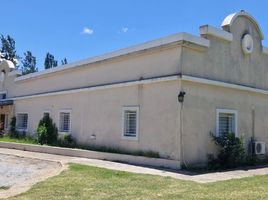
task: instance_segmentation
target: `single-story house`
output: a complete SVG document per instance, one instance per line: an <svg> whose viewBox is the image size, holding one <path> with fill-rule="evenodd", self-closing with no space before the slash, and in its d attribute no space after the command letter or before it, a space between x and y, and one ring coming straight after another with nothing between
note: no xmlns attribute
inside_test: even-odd
<svg viewBox="0 0 268 200"><path fill-rule="evenodd" d="M220 29L209 25L200 26L200 37L186 33L180 33L77 62L26 75L21 76L10 61L2 60L0 64L1 73L0 78L0 120L3 125L0 129L8 131L11 116L17 116L17 129L32 134L36 132L39 120L46 114L50 116L56 124L60 134L65 133L71 134L79 143L95 146L102 146L130 151L156 151L164 158L178 160L187 164L196 164L206 162L208 153L214 153L216 148L210 137L210 132L219 135L229 132L235 133L238 137L243 136L247 142L253 137L256 141L260 141L261 153L266 153L268 141L268 121L266 121L268 113L268 49L262 45L263 35L261 28L256 20L248 13L243 11L227 16L223 21Z"/></svg>

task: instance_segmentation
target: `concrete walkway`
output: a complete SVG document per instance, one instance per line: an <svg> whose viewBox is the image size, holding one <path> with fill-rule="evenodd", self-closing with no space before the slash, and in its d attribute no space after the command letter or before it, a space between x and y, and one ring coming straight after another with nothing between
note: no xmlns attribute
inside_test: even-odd
<svg viewBox="0 0 268 200"><path fill-rule="evenodd" d="M128 164L119 163L108 161L75 157L64 156L51 154L39 153L34 152L24 151L9 149L0 148L0 154L13 155L21 157L38 159L50 161L60 162L64 167L69 163L75 163L104 168L109 169L129 172L134 173L146 174L163 176L167 176L178 179L185 180L194 181L200 183L209 183L219 181L249 177L257 175L264 175L268 174L268 167L258 169L238 170L231 171L225 172L209 173L205 174L194 174L188 173L184 171L179 171L173 172L162 169L155 169L147 167L136 166Z"/></svg>

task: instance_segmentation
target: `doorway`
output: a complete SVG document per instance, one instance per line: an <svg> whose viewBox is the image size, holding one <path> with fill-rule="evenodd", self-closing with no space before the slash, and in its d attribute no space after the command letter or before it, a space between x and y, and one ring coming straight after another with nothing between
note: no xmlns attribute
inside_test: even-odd
<svg viewBox="0 0 268 200"><path fill-rule="evenodd" d="M6 119L6 115L4 114L0 114L0 131L3 132L4 132L5 128Z"/></svg>

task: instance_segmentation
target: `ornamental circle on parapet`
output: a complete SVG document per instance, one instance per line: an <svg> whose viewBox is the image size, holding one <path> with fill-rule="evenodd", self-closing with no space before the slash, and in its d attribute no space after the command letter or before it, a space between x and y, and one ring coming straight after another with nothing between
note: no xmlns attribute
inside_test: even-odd
<svg viewBox="0 0 268 200"><path fill-rule="evenodd" d="M253 47L254 45L252 36L249 34L245 34L242 39L242 49L245 54L251 54L253 50Z"/></svg>

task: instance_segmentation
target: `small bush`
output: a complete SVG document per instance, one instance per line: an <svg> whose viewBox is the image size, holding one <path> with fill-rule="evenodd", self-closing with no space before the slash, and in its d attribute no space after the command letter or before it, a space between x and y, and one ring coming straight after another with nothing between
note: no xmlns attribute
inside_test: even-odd
<svg viewBox="0 0 268 200"><path fill-rule="evenodd" d="M238 138L232 133L228 133L230 134L225 134L221 136L217 137L213 134L211 134L212 138L216 145L220 147L220 151L216 158L212 155L208 155L208 168L211 169L225 169L238 167L246 164L246 155L244 146L242 138Z"/></svg>
<svg viewBox="0 0 268 200"><path fill-rule="evenodd" d="M12 138L18 138L19 136L18 132L16 130L16 117L15 116L11 118L10 125L10 129L9 136Z"/></svg>
<svg viewBox="0 0 268 200"><path fill-rule="evenodd" d="M134 155L147 157L156 158L160 158L160 156L158 152L150 151L134 151L132 154Z"/></svg>
<svg viewBox="0 0 268 200"><path fill-rule="evenodd" d="M58 130L55 124L51 118L49 116L45 115L39 122L39 123L37 131L38 142L41 144L46 144L55 145L57 144L58 134Z"/></svg>
<svg viewBox="0 0 268 200"><path fill-rule="evenodd" d="M64 147L68 147L72 148L76 147L76 142L74 138L69 134L65 134L64 136L59 138L58 141L57 146Z"/></svg>

